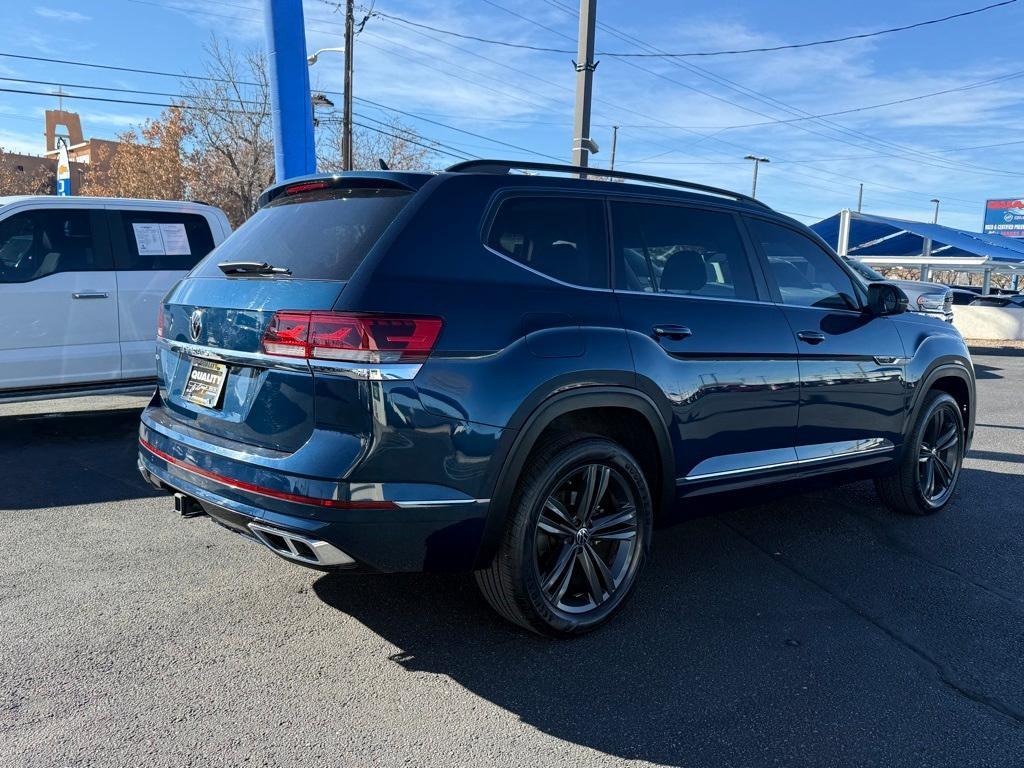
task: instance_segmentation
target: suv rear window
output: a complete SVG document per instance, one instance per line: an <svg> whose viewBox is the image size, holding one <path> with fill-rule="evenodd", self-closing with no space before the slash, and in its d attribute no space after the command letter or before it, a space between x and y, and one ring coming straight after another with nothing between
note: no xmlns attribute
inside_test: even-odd
<svg viewBox="0 0 1024 768"><path fill-rule="evenodd" d="M197 267L192 277L224 277L218 265L225 261L257 261L288 269L295 278L348 280L387 227L411 198L412 191L389 188L333 188L293 195L281 195L259 210Z"/></svg>

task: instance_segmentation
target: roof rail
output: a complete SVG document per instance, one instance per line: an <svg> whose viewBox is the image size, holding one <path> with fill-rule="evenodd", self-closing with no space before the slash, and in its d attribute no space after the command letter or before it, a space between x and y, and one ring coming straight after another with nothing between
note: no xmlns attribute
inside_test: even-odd
<svg viewBox="0 0 1024 768"><path fill-rule="evenodd" d="M490 159L466 160L444 169L451 173L468 172L506 174L513 170L529 170L582 174L664 185L710 194L756 205L763 208L769 208L766 204L752 197L739 193L711 186L675 179L608 169L528 161L513 161Z"/></svg>

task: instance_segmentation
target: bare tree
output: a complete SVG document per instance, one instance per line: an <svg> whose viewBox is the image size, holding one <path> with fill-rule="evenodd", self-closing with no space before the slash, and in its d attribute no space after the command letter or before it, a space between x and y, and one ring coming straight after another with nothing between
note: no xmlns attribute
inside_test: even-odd
<svg viewBox="0 0 1024 768"><path fill-rule="evenodd" d="M379 161L383 161L391 170L420 170L428 168L436 153L428 141L424 139L414 130L395 117L372 127L359 127L353 133L353 164L356 169L379 169ZM341 153L342 125L338 118L327 118L320 122L317 133L317 146L318 168L322 171L330 172L342 169Z"/></svg>
<svg viewBox="0 0 1024 768"><path fill-rule="evenodd" d="M188 156L190 196L219 206L224 209L233 225L237 226L255 212L259 193L274 180L274 151L271 118L271 99L264 52L256 47L240 54L214 36L206 46L208 62L204 75L207 79L185 81L182 86L193 126L191 149Z"/></svg>

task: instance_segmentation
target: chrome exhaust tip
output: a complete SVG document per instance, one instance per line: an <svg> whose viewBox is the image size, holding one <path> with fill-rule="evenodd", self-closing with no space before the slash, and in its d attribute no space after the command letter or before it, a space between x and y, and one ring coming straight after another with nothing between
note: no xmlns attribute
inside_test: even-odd
<svg viewBox="0 0 1024 768"><path fill-rule="evenodd" d="M277 554L285 558L305 564L326 567L340 567L356 565L354 559L342 551L325 541L312 539L256 522L249 522L248 527L260 542Z"/></svg>

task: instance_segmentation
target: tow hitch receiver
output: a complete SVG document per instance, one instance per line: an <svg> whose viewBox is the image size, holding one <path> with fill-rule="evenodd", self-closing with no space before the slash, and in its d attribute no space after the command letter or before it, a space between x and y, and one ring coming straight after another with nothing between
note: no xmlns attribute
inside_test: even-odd
<svg viewBox="0 0 1024 768"><path fill-rule="evenodd" d="M182 517L187 518L203 515L205 511L198 501L180 492L173 493L175 511Z"/></svg>

